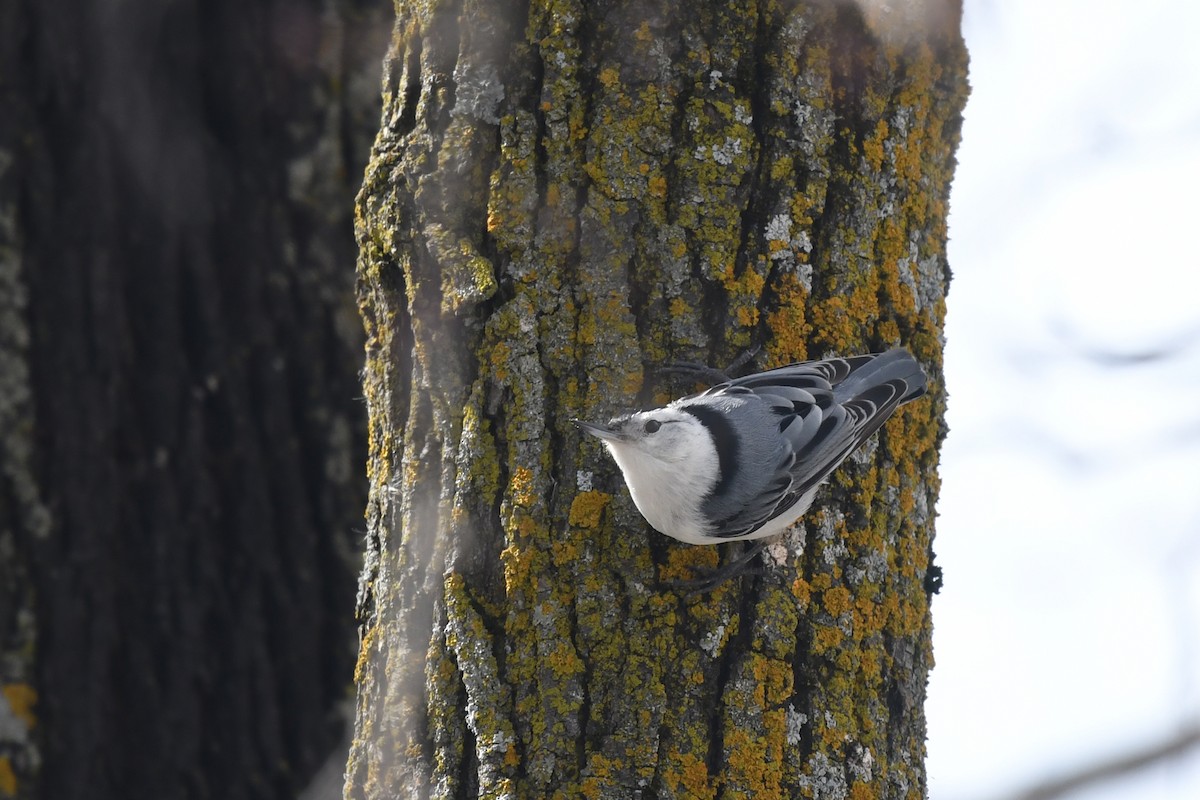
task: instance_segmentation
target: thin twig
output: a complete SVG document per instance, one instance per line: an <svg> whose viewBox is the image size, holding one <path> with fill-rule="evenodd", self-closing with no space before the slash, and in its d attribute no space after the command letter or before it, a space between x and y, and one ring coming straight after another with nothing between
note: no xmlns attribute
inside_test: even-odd
<svg viewBox="0 0 1200 800"><path fill-rule="evenodd" d="M1154 764L1181 756L1200 743L1200 724L1182 730L1172 736L1150 746L1085 767L1076 772L1051 779L1012 796L1011 800L1052 800L1074 791L1138 771Z"/></svg>

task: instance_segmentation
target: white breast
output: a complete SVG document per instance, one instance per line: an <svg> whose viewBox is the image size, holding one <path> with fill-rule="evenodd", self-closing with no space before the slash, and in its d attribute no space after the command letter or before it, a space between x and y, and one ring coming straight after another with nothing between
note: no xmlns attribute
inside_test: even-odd
<svg viewBox="0 0 1200 800"><path fill-rule="evenodd" d="M621 470L633 500L641 514L659 532L689 544L712 544L714 540L708 534L708 527L700 512L701 504L717 480L717 455L710 441L703 444L713 452L700 457L689 458L674 463L666 462L632 448L608 447Z"/></svg>

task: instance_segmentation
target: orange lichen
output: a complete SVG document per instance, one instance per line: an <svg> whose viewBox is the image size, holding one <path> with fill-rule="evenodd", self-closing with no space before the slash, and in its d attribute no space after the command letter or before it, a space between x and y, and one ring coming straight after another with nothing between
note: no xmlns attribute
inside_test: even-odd
<svg viewBox="0 0 1200 800"><path fill-rule="evenodd" d="M573 500L569 514L569 525L585 528L595 528L599 526L602 513L612 498L611 494L595 491L578 493Z"/></svg>
<svg viewBox="0 0 1200 800"><path fill-rule="evenodd" d="M517 506L524 507L532 507L536 501L534 474L529 468L520 465L512 473L510 480L510 487L512 499Z"/></svg>
<svg viewBox="0 0 1200 800"><path fill-rule="evenodd" d="M826 610L835 617L837 617L851 609L852 597L849 591L844 586L836 586L825 590L822 594L822 597Z"/></svg>
<svg viewBox="0 0 1200 800"><path fill-rule="evenodd" d="M38 697L36 689L27 683L13 683L4 685L3 693L13 713L31 730L35 728L37 720L34 711Z"/></svg>
<svg viewBox="0 0 1200 800"><path fill-rule="evenodd" d="M0 756L0 792L6 796L13 797L17 796L18 787L18 783L16 775L10 760L8 756Z"/></svg>

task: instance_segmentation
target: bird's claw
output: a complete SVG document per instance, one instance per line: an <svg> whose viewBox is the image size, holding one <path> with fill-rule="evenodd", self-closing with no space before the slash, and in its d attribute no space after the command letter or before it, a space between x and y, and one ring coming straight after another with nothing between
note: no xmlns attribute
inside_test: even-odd
<svg viewBox="0 0 1200 800"><path fill-rule="evenodd" d="M667 581L666 585L674 591L682 592L689 597L710 592L732 578L737 577L763 575L763 570L758 566L751 566L751 562L766 546L767 541L759 541L748 547L734 559L727 563L711 570L697 569L692 578Z"/></svg>

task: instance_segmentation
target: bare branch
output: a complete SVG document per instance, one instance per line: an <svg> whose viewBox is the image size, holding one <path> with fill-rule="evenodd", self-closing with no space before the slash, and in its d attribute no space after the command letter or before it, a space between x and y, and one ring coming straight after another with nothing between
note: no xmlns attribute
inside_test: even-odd
<svg viewBox="0 0 1200 800"><path fill-rule="evenodd" d="M1075 772L1053 778L1012 796L1010 800L1053 800L1080 789L1133 773L1158 763L1182 756L1200 743L1200 724L1193 724L1158 742L1141 749L1085 767Z"/></svg>

